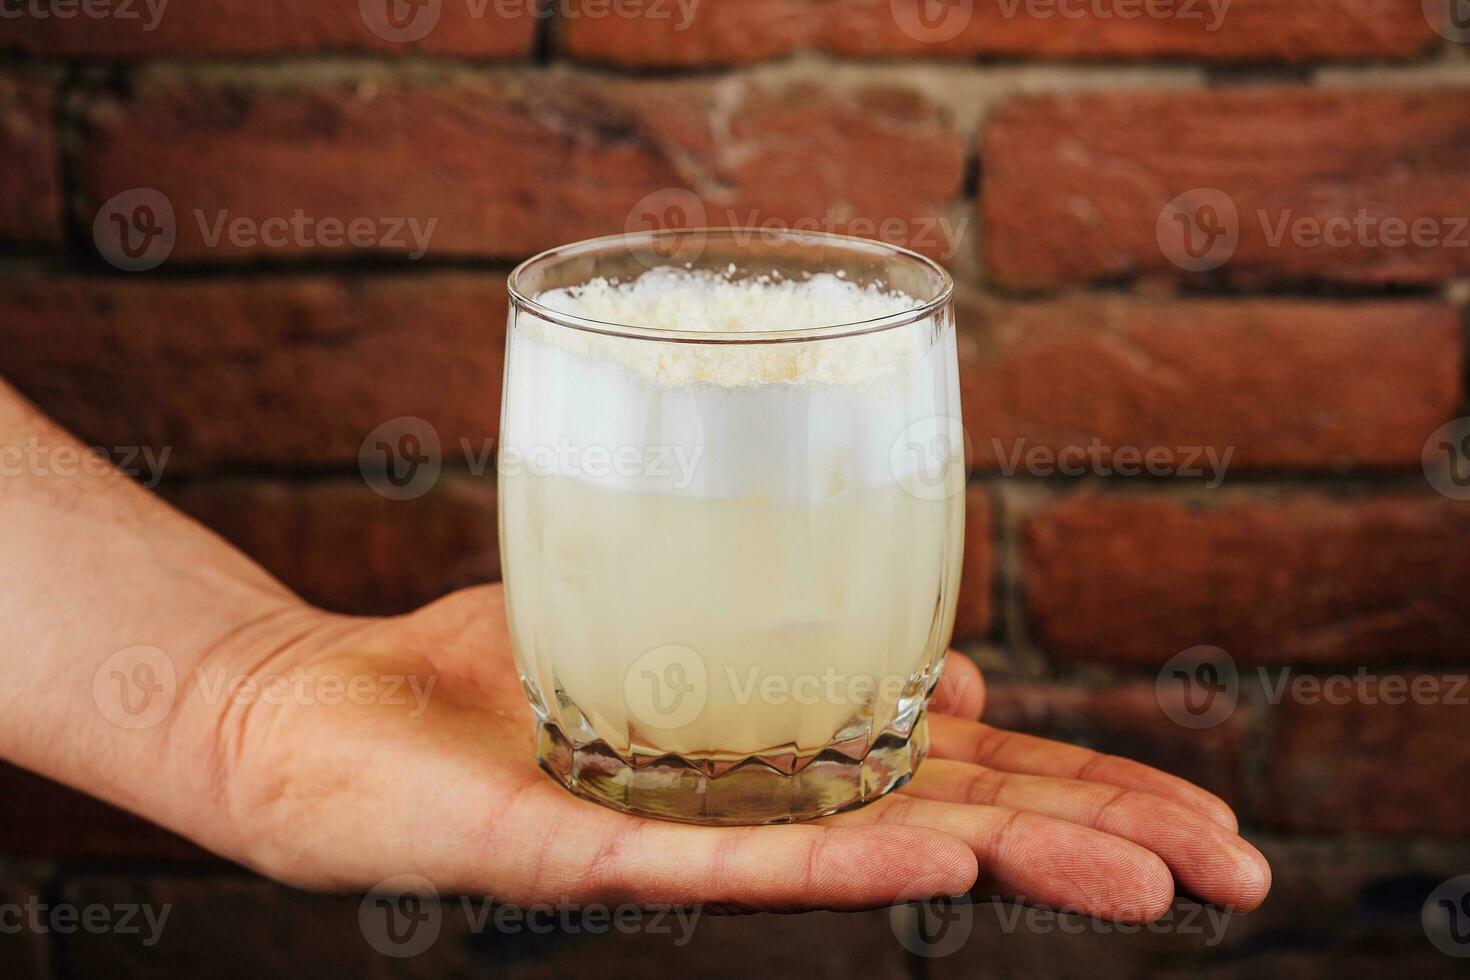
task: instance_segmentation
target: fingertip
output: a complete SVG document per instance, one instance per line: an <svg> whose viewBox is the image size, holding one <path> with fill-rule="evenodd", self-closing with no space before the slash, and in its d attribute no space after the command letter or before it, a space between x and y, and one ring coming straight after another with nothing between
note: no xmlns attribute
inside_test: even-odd
<svg viewBox="0 0 1470 980"><path fill-rule="evenodd" d="M1237 899L1228 905L1234 912L1247 913L1259 908L1268 895L1273 883L1273 873L1268 860L1257 848L1242 839L1241 882Z"/></svg>
<svg viewBox="0 0 1470 980"><path fill-rule="evenodd" d="M944 667L930 703L930 709L937 714L974 720L981 716L985 703L985 685L982 673L977 665L961 652L951 650L946 656Z"/></svg>
<svg viewBox="0 0 1470 980"><path fill-rule="evenodd" d="M1172 909L1176 898L1174 877L1167 864L1163 859L1150 852L1149 856L1154 859L1154 866L1142 875L1136 889L1139 899L1138 909L1133 914L1125 910L1118 916L1111 916L1119 921L1146 924L1156 922L1168 915Z"/></svg>
<svg viewBox="0 0 1470 980"><path fill-rule="evenodd" d="M886 877L891 893L880 898L884 904L929 900L966 894L974 887L979 873L978 859L969 844L942 832L911 828L874 828L853 828L844 832L860 834L870 839L873 848L870 857L874 873ZM847 864L841 868L843 874L853 874L853 865Z"/></svg>

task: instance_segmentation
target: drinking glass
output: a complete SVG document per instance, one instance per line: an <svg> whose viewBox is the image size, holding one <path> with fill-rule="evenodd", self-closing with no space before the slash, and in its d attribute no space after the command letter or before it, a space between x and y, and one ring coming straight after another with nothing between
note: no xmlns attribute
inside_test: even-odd
<svg viewBox="0 0 1470 980"><path fill-rule="evenodd" d="M939 265L913 252L872 241L822 233L683 228L598 239L548 251L512 272L498 475L502 561L509 627L520 677L536 716L539 764L570 791L623 811L708 825L778 823L817 817L874 800L909 780L927 751L926 709L952 632L962 553L965 477L951 278ZM820 275L913 298L897 313L850 323L792 323L773 305L729 332L601 321L557 311L543 294L600 280L621 284L669 267L753 283L803 282Z"/></svg>

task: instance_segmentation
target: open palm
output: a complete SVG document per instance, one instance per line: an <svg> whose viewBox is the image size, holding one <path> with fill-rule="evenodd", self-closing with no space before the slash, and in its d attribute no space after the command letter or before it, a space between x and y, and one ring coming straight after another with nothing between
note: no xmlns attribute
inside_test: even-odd
<svg viewBox="0 0 1470 980"><path fill-rule="evenodd" d="M228 811L250 843L247 860L272 877L315 888L368 888L394 875L426 876L440 891L486 894L507 902L625 902L703 904L756 909L858 909L970 890L976 883L987 892L1128 922L1151 921L1170 908L1176 888L1201 900L1246 911L1260 904L1269 888L1270 870L1260 853L1238 836L1235 818L1223 801L1184 781L1131 761L989 727L978 721L985 697L978 670L964 657L951 656L931 711L932 755L905 789L861 809L801 825L740 828L692 827L626 815L573 796L540 771L534 758L532 717L512 659L498 585L460 592L408 616L381 620L339 621L261 659L261 671L300 669L316 677L411 676L433 693L426 703L278 704L229 709L219 723Z"/></svg>

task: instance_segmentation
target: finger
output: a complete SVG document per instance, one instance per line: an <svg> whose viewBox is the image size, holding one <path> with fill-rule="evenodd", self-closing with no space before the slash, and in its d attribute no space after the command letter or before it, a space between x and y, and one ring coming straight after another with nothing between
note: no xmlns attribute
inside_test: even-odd
<svg viewBox="0 0 1470 980"><path fill-rule="evenodd" d="M1028 903L1045 905L1121 922L1138 923L1155 921L1168 911L1173 901L1173 880L1167 865L1155 854L1127 840L1069 822L1019 810L927 800L901 794L887 797L862 809L827 819L832 826L899 825L930 828L965 841L973 850L981 868L981 886Z"/></svg>
<svg viewBox="0 0 1470 980"><path fill-rule="evenodd" d="M1096 783L1012 773L947 760L930 759L903 792L925 799L1022 810L1074 823L1130 840L1160 856L1181 886L1201 900L1240 911L1254 910L1264 899L1271 883L1271 869L1263 856L1245 840L1182 804L1138 790Z"/></svg>
<svg viewBox="0 0 1470 980"><path fill-rule="evenodd" d="M975 855L964 842L928 828L911 826L833 827L810 825L726 828L704 827L634 818L573 797L539 777L511 806L518 812L497 820L517 838L515 852L497 851L511 872L495 894L517 902L572 900L628 903L711 904L771 912L822 909L853 911L966 892L978 876ZM524 840L529 830L540 840Z"/></svg>
<svg viewBox="0 0 1470 980"><path fill-rule="evenodd" d="M981 723L938 717L930 725L932 757L977 764L1003 771L1090 781L1139 790L1179 802L1230 831L1238 831L1238 821L1229 806L1217 796L1182 779L1137 762L1046 739L998 729Z"/></svg>
<svg viewBox="0 0 1470 980"><path fill-rule="evenodd" d="M977 665L966 656L952 649L946 656L944 667L929 706L932 713L974 720L980 717L985 703L985 687L983 677Z"/></svg>
<svg viewBox="0 0 1470 980"><path fill-rule="evenodd" d="M407 642L420 654L430 661L435 670L470 683L483 690L507 688L505 659L487 655L487 651L506 650L508 632L503 587L497 583L466 588L442 597L410 614L391 621L393 643L397 648ZM514 687L518 696L524 697L517 683Z"/></svg>

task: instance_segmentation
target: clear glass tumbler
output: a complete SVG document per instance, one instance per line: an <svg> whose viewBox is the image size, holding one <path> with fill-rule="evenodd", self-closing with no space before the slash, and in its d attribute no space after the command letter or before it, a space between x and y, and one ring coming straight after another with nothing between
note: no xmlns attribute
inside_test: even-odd
<svg viewBox="0 0 1470 980"><path fill-rule="evenodd" d="M824 815L873 800L908 781L928 749L925 710L951 636L961 563L965 478L951 278L921 255L881 243L833 235L730 229L687 229L611 237L559 248L531 259L512 273L498 476L502 559L510 629L518 668L538 723L537 750L541 766L573 792L631 813L714 825L788 822ZM730 331L612 322L557 311L544 294L601 280L618 284L669 269L706 271L730 282L804 282L821 275L911 298L894 313L858 322L793 325L778 303Z"/></svg>

